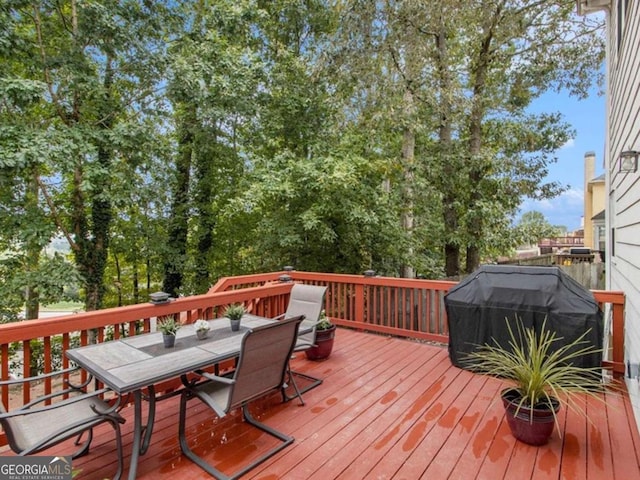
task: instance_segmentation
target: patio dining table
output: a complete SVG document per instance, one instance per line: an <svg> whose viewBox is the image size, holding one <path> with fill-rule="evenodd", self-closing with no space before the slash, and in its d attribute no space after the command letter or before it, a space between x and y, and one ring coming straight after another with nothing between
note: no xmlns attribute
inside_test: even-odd
<svg viewBox="0 0 640 480"><path fill-rule="evenodd" d="M138 458L145 453L149 445L155 414L155 394L153 385L205 367L211 366L239 356L243 334L249 329L270 323L275 320L248 314L242 317L241 328L237 331L232 331L228 322L221 319L209 320L210 328L207 338L201 340L197 338L194 324L185 325L178 330L174 347L164 348L162 333L156 332L133 336L72 349L65 352L68 358L87 371L119 395L132 394L134 402L134 432L128 479L136 479ZM142 425L142 408L143 392L144 388L149 389L149 410L146 427Z"/></svg>

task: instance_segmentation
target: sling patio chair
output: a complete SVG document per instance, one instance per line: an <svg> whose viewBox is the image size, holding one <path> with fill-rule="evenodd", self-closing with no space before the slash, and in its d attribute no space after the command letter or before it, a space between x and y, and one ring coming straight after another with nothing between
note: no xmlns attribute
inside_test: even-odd
<svg viewBox="0 0 640 480"><path fill-rule="evenodd" d="M232 377L222 377L200 370L196 370L197 377L183 375L181 379L185 387L181 395L179 425L179 440L182 453L217 479L233 479L238 478L268 459L292 443L294 439L256 420L250 413L248 407L249 403L280 389L284 402L286 397L284 392L288 362L296 341L299 326L304 317L298 316L248 330L243 336L239 359ZM244 421L278 439L280 443L231 476L228 476L195 454L188 444L186 436L186 417L188 400L196 397L211 408L220 419L236 408L242 408Z"/></svg>
<svg viewBox="0 0 640 480"><path fill-rule="evenodd" d="M78 448L70 454L73 459L88 454L93 435L93 428L103 423L108 423L114 428L118 459L118 469L113 479L119 479L123 469L122 443L120 429L120 424L126 420L117 413L120 402L120 396L112 406L100 397L111 390L105 388L86 393L85 388L93 379L90 377L80 385L74 385L65 377L66 387L60 391L41 396L16 409L8 411L0 401L0 423L6 435L9 446L13 452L20 456L37 454L66 440L77 437L73 444ZM75 372L79 368L73 367L33 377L0 381L0 387L8 388L21 384L28 389L28 384ZM67 394L67 398L46 405L42 404ZM86 438L82 444L81 439L86 432Z"/></svg>
<svg viewBox="0 0 640 480"><path fill-rule="evenodd" d="M292 288L288 305L285 313L279 316L274 319L288 318L300 315L304 315L305 319L300 326L300 334L295 345L294 352L301 352L309 349L315 346L316 332L316 326L319 321L321 313L324 307L324 299L327 287L301 284L295 284ZM296 394L285 398L291 400L298 397L301 405L305 405L301 395L322 383L322 379L289 369L288 371L290 380L295 390ZM299 389L295 380L295 376L303 378L309 382L304 388Z"/></svg>

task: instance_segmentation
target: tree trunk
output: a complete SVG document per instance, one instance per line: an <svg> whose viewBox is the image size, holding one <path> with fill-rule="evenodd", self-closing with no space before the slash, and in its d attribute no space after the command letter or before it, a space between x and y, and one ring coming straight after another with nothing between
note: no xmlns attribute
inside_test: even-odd
<svg viewBox="0 0 640 480"><path fill-rule="evenodd" d="M485 103L484 95L486 91L486 82L488 71L492 58L491 47L494 36L494 30L501 15L501 7L499 6L491 13L484 26L484 37L477 57L474 63L475 67L472 71L473 90L472 101L472 109L469 118L469 184L471 188L471 192L467 206L468 217L466 225L467 229L468 243L466 251L466 273L472 273L480 265L480 240L484 235L484 225L482 213L476 208L482 197L481 184L486 174L487 166L482 156L482 124L485 112Z"/></svg>
<svg viewBox="0 0 640 480"><path fill-rule="evenodd" d="M445 274L448 277L455 277L459 276L460 254L460 247L454 240L459 233L459 220L456 205L456 193L455 180L457 172L452 157L452 109L449 93L452 87L451 76L448 66L448 48L446 36L446 30L443 19L440 30L436 36L437 56L436 67L437 65L440 96L440 125L438 130L440 155L443 166L443 207Z"/></svg>
<svg viewBox="0 0 640 480"><path fill-rule="evenodd" d="M37 291L30 282L25 289L25 319L29 320L38 318L39 314L39 296ZM38 239L27 242L26 248L26 260L25 270L31 274L37 272L42 248ZM37 209L38 201L38 193L37 172L35 172L33 178L28 187L28 191L26 192L25 205L27 209Z"/></svg>
<svg viewBox="0 0 640 480"><path fill-rule="evenodd" d="M139 303L140 298L139 281L139 273L138 260L136 260L133 266L134 269L133 274L133 303Z"/></svg>
<svg viewBox="0 0 640 480"><path fill-rule="evenodd" d="M212 204L214 193L212 188L213 182L214 159L207 155L196 155L194 160L195 164L195 174L196 178L195 187L195 206L197 213L197 240L196 244L198 261L195 267L195 279L196 293L206 293L211 285L209 266L209 260L213 244L213 233L216 223L216 218L212 208Z"/></svg>
<svg viewBox="0 0 640 480"><path fill-rule="evenodd" d="M98 124L104 134L98 146L97 160L103 174L96 181L98 186L91 202L91 212L92 238L83 245L89 247L89 251L81 257L85 260L83 268L85 274L86 290L87 295L85 304L87 311L101 309L105 290L104 273L107 265L112 215L112 208L110 197L111 178L109 173L112 165L112 152L105 135L113 126L113 112L111 108L113 73L110 57L105 60L106 69L103 83L104 97L103 109L98 118L102 119Z"/></svg>
<svg viewBox="0 0 640 480"><path fill-rule="evenodd" d="M402 149L403 177L404 177L403 188L403 197L404 203L402 213L402 226L408 240L407 257L409 260L413 259L414 253L413 245L414 213L414 182L415 160L415 132L413 126L413 119L414 101L412 93L407 86L404 94L405 126L403 134ZM402 278L415 278L415 269L408 263L404 262L401 268L400 274Z"/></svg>
<svg viewBox="0 0 640 480"><path fill-rule="evenodd" d="M119 260L118 255L114 253L113 257L116 270L116 280L115 284L117 291L118 298L118 302L117 306L119 307L123 305L122 298L122 288L121 269Z"/></svg>
<svg viewBox="0 0 640 480"><path fill-rule="evenodd" d="M189 190L190 174L194 145L194 137L193 130L196 124L196 109L195 105L187 104L183 115L181 116L178 131L179 150L176 167L176 182L174 188L168 232L168 243L169 251L164 267L164 273L163 290L173 296L177 296L182 285L184 264L186 259L188 232Z"/></svg>

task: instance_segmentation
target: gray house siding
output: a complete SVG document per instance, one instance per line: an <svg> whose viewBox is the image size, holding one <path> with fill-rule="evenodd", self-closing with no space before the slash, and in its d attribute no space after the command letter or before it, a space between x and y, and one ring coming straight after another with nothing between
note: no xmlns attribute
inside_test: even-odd
<svg viewBox="0 0 640 480"><path fill-rule="evenodd" d="M607 289L624 291L626 296L625 319L625 360L632 367L628 385L636 406L636 419L640 419L639 401L640 393L636 365L640 365L640 171L633 173L619 173L618 159L621 152L627 150L640 150L640 9L637 1L613 0L607 18L608 51L607 56L607 112L606 181L608 198L606 221L609 235L606 259L608 267Z"/></svg>

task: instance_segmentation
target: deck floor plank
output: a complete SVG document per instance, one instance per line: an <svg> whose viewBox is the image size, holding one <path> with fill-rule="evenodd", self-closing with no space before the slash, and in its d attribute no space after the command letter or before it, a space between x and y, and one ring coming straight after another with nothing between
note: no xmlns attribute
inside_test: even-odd
<svg viewBox="0 0 640 480"><path fill-rule="evenodd" d="M459 462L471 453L474 458L477 454L471 444L475 438L479 437L478 428L482 419L491 403L499 392L499 382L484 377L484 382L480 384L477 392L467 388L464 393L472 395L466 411L461 412L461 417L456 423L450 434L439 449L423 474L425 478L450 478ZM413 452L409 462L405 463L399 473L404 474L407 466L414 464L420 465L423 461L421 457L429 452L424 447L428 440L431 441L432 434L423 439L422 443ZM461 406L458 400L455 405Z"/></svg>
<svg viewBox="0 0 640 480"><path fill-rule="evenodd" d="M320 453L314 453L312 460L313 470L308 469L309 478L326 478L327 471L334 477L340 474L350 463L350 455L362 448L372 436L376 430L382 434L385 425L384 418L394 417L394 410L397 406L396 402L403 400L411 385L424 379L425 371L431 370L429 365L436 365L440 362L437 355L420 357L420 351L408 353L405 358L406 362L398 375L389 378L380 388L370 392L366 397L356 400L358 405L351 420L340 429L322 449ZM304 464L310 463L308 458Z"/></svg>
<svg viewBox="0 0 640 480"><path fill-rule="evenodd" d="M424 392L422 385L426 384L429 376L436 372L435 367L441 363L443 352L431 357L423 364L415 364L419 366L409 376L393 379L389 388L379 393L375 405L365 410L360 417L356 429L350 425L341 432L342 435L349 437L349 443L334 455L319 469L309 478L323 480L325 470L327 466L331 471L342 473L352 464L357 453L362 454L370 444L372 438L384 438L385 434L392 431L392 425L396 418L396 411L404 411L419 402L421 396ZM374 450L381 444L371 446ZM377 458L381 453L372 454Z"/></svg>
<svg viewBox="0 0 640 480"><path fill-rule="evenodd" d="M354 452L351 463L338 478L344 479L355 478L363 472L368 472L375 467L379 459L389 456L388 453L398 439L402 432L409 428L408 424L412 424L419 415L433 403L441 393L447 380L455 378L455 372L452 371L446 353L442 352L443 361L428 371L428 379L424 384L420 383L415 384L408 394L398 401L393 410L387 410L386 414L380 418L386 423L384 432L378 432L365 443L365 449L359 452ZM448 372L449 377L445 377Z"/></svg>
<svg viewBox="0 0 640 480"><path fill-rule="evenodd" d="M305 416L301 416L298 428L292 428L292 434L299 441L290 452L286 452L285 456L290 455L302 460L296 463L295 473L305 476L313 474L314 470L320 467L324 460L330 458L331 453L337 453L341 447L341 442L344 438L342 431L352 423L357 430L358 422L363 420L359 416L374 406L381 396L381 392L386 392L390 388L386 384L405 375L403 371L414 368L422 349L415 345L407 345L406 354L402 362L394 361L394 357L389 358L373 368L368 367L368 371L363 375L345 376L343 380L351 378L349 383L344 385L340 397L331 397L337 400L326 406L318 406L315 411L322 414L309 419ZM320 436L330 439L317 454L314 443L306 440ZM274 465L275 473L282 475L287 474L278 465ZM385 370L391 368L391 376L384 374ZM267 464L262 470L269 468Z"/></svg>
<svg viewBox="0 0 640 480"><path fill-rule="evenodd" d="M332 357L323 362L309 362L299 353L292 362L292 368L324 378L323 384L304 395L306 406L300 406L294 401L283 404L277 394L251 405L252 413L267 424L296 438L292 445L244 477L248 479L272 480L293 478L303 480L358 479L447 478L451 480L486 479L511 479L560 480L565 478L608 479L640 479L640 439L628 397L607 395L606 404L589 399L587 405L592 424L579 415L561 410L558 418L562 436L555 432L549 443L541 447L533 447L517 442L510 434L498 395L504 384L497 379L479 376L452 366L445 348L423 343L340 329ZM230 472L271 445L272 440L242 422L238 411L222 420L216 418L200 401L190 401L188 435L196 451ZM150 450L139 461L138 479L210 479L208 475L181 454L177 439L179 400L178 396L159 402ZM96 429L93 446L88 456L74 460L74 468L80 469L78 479L100 480L115 473L116 459L112 429L105 425ZM122 426L126 466L129 461L133 430L132 408L127 407L122 411L128 422ZM68 454L73 446L68 442L43 454ZM5 448L0 455L10 454Z"/></svg>

